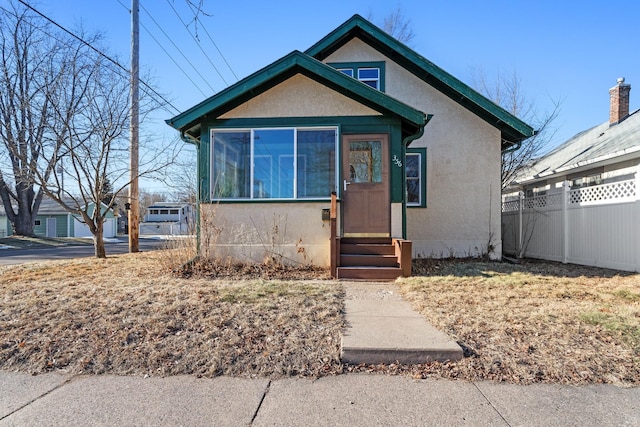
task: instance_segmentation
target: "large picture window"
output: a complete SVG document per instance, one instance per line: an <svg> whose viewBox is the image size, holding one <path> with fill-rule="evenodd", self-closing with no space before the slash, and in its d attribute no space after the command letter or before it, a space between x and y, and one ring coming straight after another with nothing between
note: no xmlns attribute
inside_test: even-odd
<svg viewBox="0 0 640 427"><path fill-rule="evenodd" d="M266 128L243 130L212 130L212 171L211 196L213 200L234 199L287 199L328 198L336 187L336 162L337 128L300 128L272 129Z"/></svg>

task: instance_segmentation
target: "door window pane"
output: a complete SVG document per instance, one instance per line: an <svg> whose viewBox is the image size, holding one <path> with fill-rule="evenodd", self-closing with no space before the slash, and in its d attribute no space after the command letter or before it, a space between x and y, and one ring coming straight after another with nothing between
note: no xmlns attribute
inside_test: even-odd
<svg viewBox="0 0 640 427"><path fill-rule="evenodd" d="M357 142L351 141L349 149L350 181L355 183L378 182L382 182L382 145L381 141L375 141Z"/></svg>
<svg viewBox="0 0 640 427"><path fill-rule="evenodd" d="M250 175L250 132L246 131L236 131L232 132L215 132L213 136L213 162L212 185L214 198L248 198L250 195L249 191Z"/></svg>
<svg viewBox="0 0 640 427"><path fill-rule="evenodd" d="M302 198L317 197L329 197L332 191L335 191L335 166L336 132L333 128L326 130L302 130L298 131L297 139L298 147L298 171L297 175L298 179L298 197Z"/></svg>
<svg viewBox="0 0 640 427"><path fill-rule="evenodd" d="M254 131L254 198L293 198L294 172L294 129L262 129Z"/></svg>

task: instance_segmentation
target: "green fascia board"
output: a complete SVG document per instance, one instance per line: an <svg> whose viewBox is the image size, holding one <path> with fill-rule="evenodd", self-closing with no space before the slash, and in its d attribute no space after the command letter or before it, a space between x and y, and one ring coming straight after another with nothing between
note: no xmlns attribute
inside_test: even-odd
<svg viewBox="0 0 640 427"><path fill-rule="evenodd" d="M534 129L526 123L501 107L397 40L359 15L354 16L310 48L304 53L321 61L326 58L355 36L361 39L420 78L479 116L492 125L501 130L503 139L507 140L507 146L517 143L534 135Z"/></svg>
<svg viewBox="0 0 640 427"><path fill-rule="evenodd" d="M176 129L184 132L192 127L197 126L203 117L208 116L212 118L233 108L282 82L296 74L301 73L383 114L389 114L396 115L415 128L419 128L425 125L426 117L424 113L354 79L317 60L297 51L295 51L189 109L166 121L166 123Z"/></svg>

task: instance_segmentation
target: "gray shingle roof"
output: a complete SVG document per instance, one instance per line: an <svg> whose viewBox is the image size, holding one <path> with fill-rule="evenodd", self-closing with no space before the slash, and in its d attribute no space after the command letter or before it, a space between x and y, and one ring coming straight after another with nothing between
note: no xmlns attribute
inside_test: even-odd
<svg viewBox="0 0 640 427"><path fill-rule="evenodd" d="M625 155L636 153L640 158L640 110L636 110L625 119L616 125L610 126L608 121L604 123L579 133L539 159L532 167L523 173L518 181L522 183L533 182L544 179L557 174L564 174L569 170L584 166L600 164Z"/></svg>

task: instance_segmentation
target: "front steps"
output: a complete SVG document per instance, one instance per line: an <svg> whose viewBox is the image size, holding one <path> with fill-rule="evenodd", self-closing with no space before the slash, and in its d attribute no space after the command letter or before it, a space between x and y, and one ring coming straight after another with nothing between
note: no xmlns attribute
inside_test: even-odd
<svg viewBox="0 0 640 427"><path fill-rule="evenodd" d="M409 250L408 259L411 260L411 246L409 241L387 238L341 238L339 242L339 263L337 267L336 277L339 279L381 281L391 281L403 276L410 275L410 266L408 275L406 265L402 266L402 251L406 260L407 256L406 251Z"/></svg>

